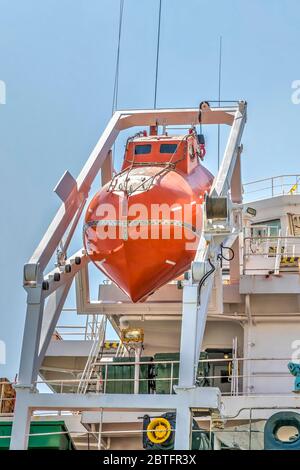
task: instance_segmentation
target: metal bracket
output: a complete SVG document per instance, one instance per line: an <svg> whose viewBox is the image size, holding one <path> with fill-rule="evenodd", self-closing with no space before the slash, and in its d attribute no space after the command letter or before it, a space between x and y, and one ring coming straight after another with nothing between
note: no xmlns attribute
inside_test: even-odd
<svg viewBox="0 0 300 470"><path fill-rule="evenodd" d="M66 171L61 178L53 190L63 202L66 202L67 200L74 191L77 186L76 181L73 177L69 172L70 171Z"/></svg>

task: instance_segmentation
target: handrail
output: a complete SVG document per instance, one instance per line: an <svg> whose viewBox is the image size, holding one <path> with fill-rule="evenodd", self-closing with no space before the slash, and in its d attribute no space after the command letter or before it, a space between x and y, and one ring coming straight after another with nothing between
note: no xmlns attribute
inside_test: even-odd
<svg viewBox="0 0 300 470"><path fill-rule="evenodd" d="M98 329L95 340L93 344L81 378L78 385L77 393L86 393L87 387L88 387L88 383L91 378L95 366L95 362L94 358L98 358L97 357L102 347L105 340L105 333L106 329L107 317L103 316Z"/></svg>
<svg viewBox="0 0 300 470"><path fill-rule="evenodd" d="M245 186L257 183L281 178L292 177L300 177L300 174L282 174L284 175L280 175L269 177L263 178L258 180L246 182L247 183L243 183L243 186Z"/></svg>
<svg viewBox="0 0 300 470"><path fill-rule="evenodd" d="M244 234L242 256L242 264L243 274L263 271L267 274L271 272L277 275L281 272L290 273L299 272L300 244L300 236L287 235L278 234L280 235L248 235Z"/></svg>
<svg viewBox="0 0 300 470"><path fill-rule="evenodd" d="M209 381L217 379L226 378L230 380L245 379L259 379L264 378L268 383L270 379L279 378L290 378L291 376L288 370L280 365L279 369L271 371L267 370L259 371L254 370L248 373L242 371L240 365L244 363L257 363L261 362L268 363L273 362L273 364L282 363L286 364L292 359L289 357L280 358L272 357L260 357L256 358L236 357L230 358L199 359L199 363L207 363L211 365L215 363L233 364L237 365L235 372L231 371L224 375L214 374L215 373L200 374L198 378L205 379ZM81 385L85 384L100 385L99 389L95 388L91 392L100 393L106 393L106 385L109 383L120 383L125 382L130 383L134 383L135 378L107 378L107 373L108 367L130 366L141 365L139 366L152 365L152 366L160 364L171 365L171 370L167 377L155 377L156 383L161 382L170 382L170 393L172 393L174 382L178 380L178 372L174 375L174 365L179 363L179 361L136 361L114 362L103 361L96 363L105 369L105 373L99 378L85 378L80 379ZM50 380L46 382L52 385L61 386L60 391L62 392L68 386L68 391L78 384L79 379L60 379L58 380ZM247 391L240 389L244 384L240 381L236 390L228 392L222 392L222 395L234 396L238 395L246 396L251 395L264 394L264 392L257 392ZM153 377L139 378L139 383L146 383L152 381ZM291 395L293 391L289 389L287 393L280 392L280 395ZM267 395L274 395L275 390L265 393ZM37 384L44 382L38 381ZM274 385L276 389L276 383Z"/></svg>
<svg viewBox="0 0 300 470"><path fill-rule="evenodd" d="M285 236L273 236L269 235L271 236L248 236L244 237L244 240L248 240L247 239L251 240L256 239L260 240L279 239L285 239L283 240L290 239L292 240L299 239L300 242L300 236L287 235ZM256 226L252 227L255 228L256 228Z"/></svg>
<svg viewBox="0 0 300 470"><path fill-rule="evenodd" d="M270 177L260 179L244 183L243 182L244 194L244 198L251 194L257 193L261 193L261 198L274 197L274 196L299 194L300 190L300 174L284 174L286 175L281 175ZM255 185L257 186L255 189Z"/></svg>
<svg viewBox="0 0 300 470"><path fill-rule="evenodd" d="M198 360L200 364L208 364L212 367L205 372L197 374L197 380L205 379L207 386L218 386L220 379L227 379L229 383L236 380L237 386L233 389L223 390L221 385L221 393L223 397L250 396L294 396L293 389L293 378L287 368L287 363L291 361L291 357L257 357L253 358L243 357L232 357L230 358L207 358ZM167 373L164 377L140 376L139 384L147 384L155 379L156 387L159 383L164 384L165 393L174 393L173 388L178 382L178 366L179 360L140 361L127 361L121 362L91 361L80 378L74 378L43 380L39 379L35 383L38 389L41 384L47 384L57 393L87 393L87 387L90 393L101 394L106 393L108 384L118 384L126 382L131 384L135 383L136 378L113 378L108 378L108 367L128 366L169 365ZM224 364L225 370L222 374L212 368L213 364ZM102 367L99 378L90 373L96 365ZM7 401L14 401L13 397L3 397L0 401L0 406ZM242 366L246 364L252 364L253 368L245 370ZM236 364L235 370L225 365ZM8 385L7 381L0 381L0 384ZM159 389L151 391L159 395ZM254 367L256 363L261 367ZM91 351L97 351L92 347ZM251 386L248 384L251 379ZM110 388L109 393L113 393Z"/></svg>

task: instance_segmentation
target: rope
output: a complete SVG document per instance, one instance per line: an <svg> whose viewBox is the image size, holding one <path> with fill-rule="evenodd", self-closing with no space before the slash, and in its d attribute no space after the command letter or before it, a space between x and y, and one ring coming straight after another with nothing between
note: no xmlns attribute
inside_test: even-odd
<svg viewBox="0 0 300 470"><path fill-rule="evenodd" d="M218 253L217 259L220 260L220 265L222 269L223 265L223 260L227 261L229 262L233 260L235 255L234 251L231 247L227 247L223 245L223 243L222 242L220 246L221 248L219 255ZM227 257L223 254L223 250L225 249L228 250L230 254L229 257Z"/></svg>
<svg viewBox="0 0 300 470"><path fill-rule="evenodd" d="M207 278L214 272L216 268L215 267L211 261L212 260L208 259L208 263L210 264L211 269L205 274L204 275L201 279L198 285L197 301L198 305L200 305L201 295L201 289Z"/></svg>
<svg viewBox="0 0 300 470"><path fill-rule="evenodd" d="M220 102L221 97L221 82L222 62L222 36L220 36L219 43L219 57L218 76L218 101L219 107L220 107L221 100ZM218 140L217 138L218 144L218 152L217 150L218 156L218 168L219 170L220 162L220 124L218 124Z"/></svg>
<svg viewBox="0 0 300 470"><path fill-rule="evenodd" d="M156 70L155 81L154 100L154 109L156 109L157 99L157 92L158 76L159 60L160 40L161 19L161 14L162 0L159 0L159 11L158 22L157 41L156 61Z"/></svg>
<svg viewBox="0 0 300 470"><path fill-rule="evenodd" d="M119 73L120 49L121 41L122 26L123 18L124 0L120 0L119 20L118 35L118 41L117 54L116 61L115 74L114 85L113 94L112 111L112 115L117 108L118 96Z"/></svg>
<svg viewBox="0 0 300 470"><path fill-rule="evenodd" d="M176 169L176 165L187 157L184 155L183 157L173 161L174 156L177 152L180 145L186 144L188 137L190 137L190 134L186 134L180 142L178 146L171 156L168 162L135 162L135 154L132 155L132 160L125 159L126 162L130 163L130 167L114 175L111 181L110 185L108 189L109 192L114 191L116 186L118 177L123 174L127 173L125 180L125 186L122 190L127 196L138 190L141 186L146 185L151 180L149 187L154 183L155 178ZM129 175L133 168L139 166L154 166L163 167L156 174L152 175L135 188L133 191L128 192L128 187ZM134 139L135 135L134 137L127 140L126 148L125 153L127 150L129 141ZM139 132L136 136L140 136ZM134 149L131 150L134 152Z"/></svg>

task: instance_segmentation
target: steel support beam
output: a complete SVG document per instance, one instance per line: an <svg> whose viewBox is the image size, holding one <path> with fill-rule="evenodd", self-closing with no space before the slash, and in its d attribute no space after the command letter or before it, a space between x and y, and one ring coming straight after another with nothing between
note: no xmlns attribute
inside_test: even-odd
<svg viewBox="0 0 300 470"><path fill-rule="evenodd" d="M239 149L241 141L242 135L246 120L246 103L240 101L239 106L235 113L234 121L231 127L230 133L225 150L221 165L217 176L214 180L210 193L213 196L226 196L231 187L231 183L235 168L237 159L241 149Z"/></svg>
<svg viewBox="0 0 300 470"><path fill-rule="evenodd" d="M193 390L179 390L179 394L165 395L135 395L133 400L132 394L74 394L70 393L64 394L34 393L27 390L19 389L17 393L16 412L14 420L10 449L26 449L28 444L28 438L31 412L35 410L67 410L98 411L100 407L106 410L133 411L141 411L154 410L161 412L176 410L176 436L175 449L188 450L190 445L191 419L191 409L200 407L207 410L208 414L212 410L220 410L220 394L219 389L215 388L200 387Z"/></svg>
<svg viewBox="0 0 300 470"><path fill-rule="evenodd" d="M190 108L184 108L182 109L169 109L147 110L139 110L121 111L120 128L125 129L132 127L144 125L144 126L159 125L163 126L178 125L195 125L199 123L199 109ZM211 108L202 111L201 124L223 124L232 126L234 121L237 105L233 106L220 108Z"/></svg>
<svg viewBox="0 0 300 470"><path fill-rule="evenodd" d="M119 133L118 122L120 118L120 113L116 112L112 117L83 168L76 181L76 188L72 190L69 196L64 204L62 204L37 248L30 259L29 264L38 263L42 272L44 270L56 248L63 237L69 225L82 203L82 198L87 199L91 186Z"/></svg>
<svg viewBox="0 0 300 470"><path fill-rule="evenodd" d="M175 394L166 395L162 394L138 394L134 396L131 394L113 394L91 393L86 394L68 393L37 393L27 390L19 390L23 397L22 404L31 410L93 410L97 411L100 407L109 410L117 410L121 411L130 410L134 410L139 411L153 409L162 411L175 409L181 406L186 406L190 408L201 407L208 410L216 410L220 408L220 392L218 388L214 387L198 387L192 390L182 390L178 387Z"/></svg>
<svg viewBox="0 0 300 470"><path fill-rule="evenodd" d="M28 445L30 426L31 410L27 403L27 399L28 391L26 390L18 389L16 395L16 401L14 415L12 430L10 445L10 450L23 450L27 449Z"/></svg>
<svg viewBox="0 0 300 470"><path fill-rule="evenodd" d="M93 411L98 411L100 407L108 411L112 410L125 411L139 411L156 410L157 412L176 411L176 430L177 436L175 444L175 448L185 450L189 449L190 441L191 419L191 409L200 407L210 413L210 411L220 411L221 403L220 396L220 392L218 388L200 387L196 389L184 390L180 389L176 390L176 394L168 395L135 395L133 400L132 394L80 394L66 393L62 394L56 393L35 393L27 389L17 389L17 396L16 405L10 449L27 449L30 420L31 413L36 410Z"/></svg>
<svg viewBox="0 0 300 470"><path fill-rule="evenodd" d="M80 251L66 261L71 268L71 273L61 272L59 281L54 281L54 273L59 271L56 269L43 278L48 284L48 290L43 290L41 284L35 287L27 287L27 308L24 331L19 374L18 383L25 387L31 387L37 379L38 371L53 333L74 277L76 273L87 263L87 256ZM75 257L80 257L81 261L79 265L75 263ZM48 296L48 302L45 301Z"/></svg>
<svg viewBox="0 0 300 470"><path fill-rule="evenodd" d="M238 204L242 203L242 189L241 168L241 156L242 150L241 146L238 148L236 160L231 180L231 199L233 203L237 203Z"/></svg>
<svg viewBox="0 0 300 470"><path fill-rule="evenodd" d="M215 270L206 280L202 286L200 299L198 299L198 284L193 283L193 275L190 271L190 279L184 286L180 353L179 376L179 389L186 389L195 387L196 376L206 323L209 302L213 286ZM242 149L240 145L243 130L246 120L246 103L240 102L235 114L227 144L220 168L210 191L210 197L228 196L231 189L231 201L237 203L242 201L241 187L240 156ZM205 233L206 240L202 237L194 260L203 264L210 258L217 270L219 245L227 238L229 245L234 242L240 229L240 219L239 215L240 209L235 209L236 213L230 220L231 230L226 233ZM178 416L176 438L176 448L189 448L190 424L191 420L187 416L187 410L178 410Z"/></svg>
<svg viewBox="0 0 300 470"><path fill-rule="evenodd" d="M43 291L44 298L49 296L58 289L72 281L75 275L83 269L90 261L83 249L81 249L65 261L64 265L61 266L54 269L44 276L43 279L48 285L47 290ZM55 279L55 275L59 272L59 280ZM79 259L80 263L76 264Z"/></svg>
<svg viewBox="0 0 300 470"><path fill-rule="evenodd" d="M197 292L198 290L197 285L186 285L183 290L182 313L181 339L180 346L179 382L179 387L185 388L194 387L195 385L195 350L197 330Z"/></svg>
<svg viewBox="0 0 300 470"><path fill-rule="evenodd" d="M106 159L105 159L101 168L101 185L103 186L109 182L112 178L113 172L113 159L112 150L110 150L107 155Z"/></svg>
<svg viewBox="0 0 300 470"><path fill-rule="evenodd" d="M191 415L191 411L189 407L178 407L176 411L176 426L175 439L174 450L190 450L191 446L191 422L192 424Z"/></svg>
<svg viewBox="0 0 300 470"><path fill-rule="evenodd" d="M39 348L44 307L44 300L41 287L27 289L27 308L21 353L20 368L18 382L23 385L31 388L33 383L36 381L38 373L38 360Z"/></svg>
<svg viewBox="0 0 300 470"><path fill-rule="evenodd" d="M215 270L208 278L205 283L201 290L200 305L198 305L196 315L196 338L194 358L195 368L195 376L196 376L200 354L202 347L206 323L207 319L208 309L210 299L213 287L215 275Z"/></svg>
<svg viewBox="0 0 300 470"><path fill-rule="evenodd" d="M202 288L200 303L198 306L198 285L194 284L184 286L183 297L182 325L181 330L180 356L179 375L179 387L185 388L194 387L200 354L202 345L206 322L209 302L212 290L214 279L214 273L212 273Z"/></svg>
<svg viewBox="0 0 300 470"><path fill-rule="evenodd" d="M46 305L44 310L43 319L39 349L38 361L38 369L41 367L43 360L50 342L60 315L67 296L72 283L72 278L66 284L61 286L49 297Z"/></svg>

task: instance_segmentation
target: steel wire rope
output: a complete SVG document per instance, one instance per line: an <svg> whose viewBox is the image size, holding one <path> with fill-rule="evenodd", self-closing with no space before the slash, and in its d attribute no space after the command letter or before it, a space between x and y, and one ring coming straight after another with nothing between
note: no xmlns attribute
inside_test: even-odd
<svg viewBox="0 0 300 470"><path fill-rule="evenodd" d="M119 79L119 73L120 55L121 45L122 27L123 21L124 1L126 0L120 0L119 11L118 39L117 50L115 70L114 85L113 91L112 108L111 115L113 115L117 108L118 104ZM113 145L112 158L112 168L114 168L115 141Z"/></svg>
<svg viewBox="0 0 300 470"><path fill-rule="evenodd" d="M156 58L156 64L155 79L154 98L154 109L156 109L157 101L157 90L158 82L159 62L160 42L161 21L161 16L162 0L159 0L159 5L158 22L157 39Z"/></svg>

